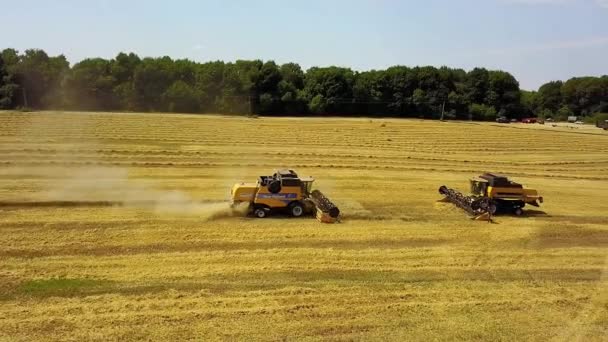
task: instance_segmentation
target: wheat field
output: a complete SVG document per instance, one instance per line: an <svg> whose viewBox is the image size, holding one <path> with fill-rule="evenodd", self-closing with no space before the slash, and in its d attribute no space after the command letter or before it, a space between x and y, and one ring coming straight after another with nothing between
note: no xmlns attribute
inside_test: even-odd
<svg viewBox="0 0 608 342"><path fill-rule="evenodd" d="M385 119L255 118L216 116L45 112L41 113L0 112L0 341L65 340L447 340L606 341L608 327L608 133L592 128L583 128ZM230 186L235 182L250 181L284 166L316 178L315 185L339 206L344 216L340 224L327 225L310 218L272 217L258 220L226 209ZM493 223L472 221L460 210L439 200L438 187L443 184L467 191L469 178L487 171L503 173L543 194L546 203L539 208L528 209L523 217L498 216Z"/></svg>

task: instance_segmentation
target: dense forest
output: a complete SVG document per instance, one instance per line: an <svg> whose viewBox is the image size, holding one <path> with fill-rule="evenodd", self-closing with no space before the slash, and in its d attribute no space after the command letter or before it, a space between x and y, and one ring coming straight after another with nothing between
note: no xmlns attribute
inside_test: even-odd
<svg viewBox="0 0 608 342"><path fill-rule="evenodd" d="M549 82L533 92L520 90L518 81L508 72L478 68L468 71L449 68L393 66L387 69L359 72L343 67L314 67L305 71L296 63L278 65L272 61L249 61L197 63L189 60L174 60L169 57L153 58L141 58L135 54L120 53L112 60L97 58L86 59L71 66L63 55L53 57L38 49L31 49L21 53L13 49L4 49L0 54L0 109L41 109L205 113L282 115L335 115L352 116L439 117L443 111L446 118L484 120L492 120L499 116L518 118L533 116L561 119L571 115L587 116L608 111L608 76L574 78L567 81Z"/></svg>

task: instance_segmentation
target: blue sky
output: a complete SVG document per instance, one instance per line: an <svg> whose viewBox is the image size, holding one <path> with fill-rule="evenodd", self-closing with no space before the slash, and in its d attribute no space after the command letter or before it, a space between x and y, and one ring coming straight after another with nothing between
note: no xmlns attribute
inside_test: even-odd
<svg viewBox="0 0 608 342"><path fill-rule="evenodd" d="M137 53L141 56L168 56L199 61L249 59L272 59L279 63L294 61L305 67L336 65L362 70L398 65L444 65L469 69L478 66L509 71L516 76L524 89L535 89L544 82L576 76L608 74L608 0L360 0L293 1L267 0L248 1L226 0L222 1L188 0L161 1L151 0L97 0L31 1L0 0L0 20L4 31L0 38L0 48L11 47L21 50L32 47L41 48L53 55L63 53L73 63L87 57L113 57L120 51Z"/></svg>

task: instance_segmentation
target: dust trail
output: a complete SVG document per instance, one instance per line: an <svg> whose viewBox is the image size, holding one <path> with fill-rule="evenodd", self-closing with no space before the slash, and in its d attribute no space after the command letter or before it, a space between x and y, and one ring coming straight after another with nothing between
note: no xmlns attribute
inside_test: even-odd
<svg viewBox="0 0 608 342"><path fill-rule="evenodd" d="M164 213L195 216L202 219L210 219L231 216L237 214L242 215L247 208L240 207L232 209L227 201L204 202L194 198L185 192L174 190L167 190L155 189L153 182L129 179L127 170L119 168L101 168L97 167L78 170L67 179L56 181L47 192L43 193L43 199L50 202L73 203L113 203L120 206L150 210L158 214Z"/></svg>
<svg viewBox="0 0 608 342"><path fill-rule="evenodd" d="M193 197L186 192L175 190L162 190L159 182L134 179L129 177L129 169L122 167L87 167L69 168L61 166L79 160L72 152L84 148L93 152L107 146L99 140L95 129L104 120L112 120L110 115L99 117L82 113L66 115L53 115L56 113L45 113L45 114L29 116L27 123L18 128L17 134L22 137L42 144L51 144L55 152L45 157L53 161L54 166L35 168L31 167L13 170L18 174L37 174L49 181L42 192L31 193L27 198L12 199L10 203L5 203L4 207L30 207L36 203L43 206L66 207L99 206L118 206L144 209L159 214L189 215L202 219L210 219L235 215L243 215L248 207L232 209L227 201L217 200L212 201ZM228 189L234 182L233 177L225 177L245 172L241 170L230 170L218 169L219 185ZM57 131L62 133L61 139L57 137ZM100 161L104 157L99 156Z"/></svg>

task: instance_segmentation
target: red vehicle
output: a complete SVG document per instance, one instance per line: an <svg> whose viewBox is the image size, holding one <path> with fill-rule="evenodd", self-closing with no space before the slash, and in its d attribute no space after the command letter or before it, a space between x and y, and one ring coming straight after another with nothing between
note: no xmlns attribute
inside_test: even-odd
<svg viewBox="0 0 608 342"><path fill-rule="evenodd" d="M537 119L535 118L524 118L522 121L522 123L529 123L527 124L537 123Z"/></svg>

